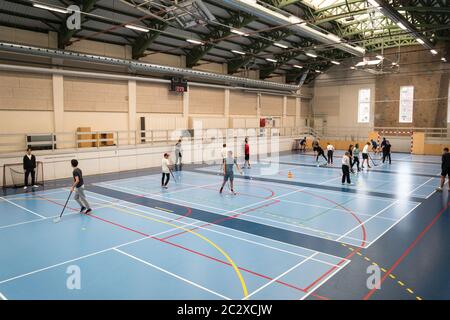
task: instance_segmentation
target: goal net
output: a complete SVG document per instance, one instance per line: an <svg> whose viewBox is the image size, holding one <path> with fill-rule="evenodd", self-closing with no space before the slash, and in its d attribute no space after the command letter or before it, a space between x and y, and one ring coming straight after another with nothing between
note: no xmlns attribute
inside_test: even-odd
<svg viewBox="0 0 450 320"><path fill-rule="evenodd" d="M23 187L25 184L25 171L22 163L15 163L11 164L3 164L3 188L15 187L15 188L19 187ZM39 161L36 162L35 177L35 184L40 185L44 185L44 178L43 163ZM28 183L30 186L32 182L31 175L28 178Z"/></svg>

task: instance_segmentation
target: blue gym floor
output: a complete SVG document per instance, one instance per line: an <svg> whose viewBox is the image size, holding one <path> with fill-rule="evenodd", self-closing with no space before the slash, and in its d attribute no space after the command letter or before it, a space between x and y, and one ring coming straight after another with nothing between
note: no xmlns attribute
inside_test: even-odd
<svg viewBox="0 0 450 320"><path fill-rule="evenodd" d="M393 154L391 165L382 163L373 155L376 166L352 176L352 185L341 185L341 152L336 152L334 166L317 166L312 154L291 153L262 159L241 175L236 173L234 196L227 188L221 196L218 189L222 180L219 166L186 166L175 174L177 182L172 178L168 190L161 190L159 169L151 169L125 173L86 177L87 196L94 210L91 215L78 214L78 204L72 199L61 222L55 224L52 219L59 214L67 197L70 180L47 182L45 188L27 192L8 190L0 199L0 298L7 299L330 299L450 299L450 250L449 191L438 193L434 191L439 182L440 157ZM367 289L367 267L377 265L381 272L381 290ZM81 271L81 290L67 290L68 267L76 265Z"/></svg>

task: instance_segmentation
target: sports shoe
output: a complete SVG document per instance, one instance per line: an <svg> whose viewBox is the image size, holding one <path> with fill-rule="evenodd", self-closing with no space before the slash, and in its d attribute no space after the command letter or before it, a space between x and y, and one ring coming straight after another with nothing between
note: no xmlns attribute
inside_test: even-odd
<svg viewBox="0 0 450 320"><path fill-rule="evenodd" d="M87 208L83 206L82 208L81 206L80 213L84 213L82 212L86 210L86 209Z"/></svg>
<svg viewBox="0 0 450 320"><path fill-rule="evenodd" d="M92 209L89 208L89 209L85 211L85 214L90 214L88 213L92 212Z"/></svg>
<svg viewBox="0 0 450 320"><path fill-rule="evenodd" d="M219 193L222 193L223 191L223 187L221 188L220 189Z"/></svg>
<svg viewBox="0 0 450 320"><path fill-rule="evenodd" d="M231 190L231 193L234 195L238 194L233 190Z"/></svg>
<svg viewBox="0 0 450 320"><path fill-rule="evenodd" d="M22 189L27 190L27 186L23 186L25 187Z"/></svg>
<svg viewBox="0 0 450 320"><path fill-rule="evenodd" d="M439 187L438 188L437 186L436 191L442 192L443 190L443 188ZM450 189L449 190L450 192Z"/></svg>

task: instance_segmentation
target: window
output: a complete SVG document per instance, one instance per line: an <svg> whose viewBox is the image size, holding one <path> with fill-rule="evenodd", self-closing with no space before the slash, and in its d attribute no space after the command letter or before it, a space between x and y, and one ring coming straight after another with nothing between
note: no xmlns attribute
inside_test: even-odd
<svg viewBox="0 0 450 320"><path fill-rule="evenodd" d="M413 114L414 92L414 87L412 86L401 86L400 89L399 115L399 122L402 123L412 123L413 121Z"/></svg>
<svg viewBox="0 0 450 320"><path fill-rule="evenodd" d="M371 90L369 89L361 89L359 90L358 101L358 123L369 123L370 119L370 98Z"/></svg>

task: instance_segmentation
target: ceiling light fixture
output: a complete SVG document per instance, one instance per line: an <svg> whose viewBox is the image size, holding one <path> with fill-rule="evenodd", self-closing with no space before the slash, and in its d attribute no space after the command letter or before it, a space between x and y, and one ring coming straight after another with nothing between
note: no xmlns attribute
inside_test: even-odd
<svg viewBox="0 0 450 320"><path fill-rule="evenodd" d="M42 4L37 3L33 3L33 6L37 8L43 9L56 12L61 13L67 14L69 12L65 9L59 8Z"/></svg>
<svg viewBox="0 0 450 320"><path fill-rule="evenodd" d="M192 39L187 39L186 41L193 44L201 45L205 44L201 41Z"/></svg>
<svg viewBox="0 0 450 320"><path fill-rule="evenodd" d="M285 49L288 49L288 46L285 45L280 43L274 43L275 46Z"/></svg>
<svg viewBox="0 0 450 320"><path fill-rule="evenodd" d="M231 52L241 55L246 55L246 53L241 51L235 50L231 50Z"/></svg>
<svg viewBox="0 0 450 320"><path fill-rule="evenodd" d="M128 24L124 26L126 27L126 28L138 31L145 32L149 32L150 30L146 28L138 26Z"/></svg>

